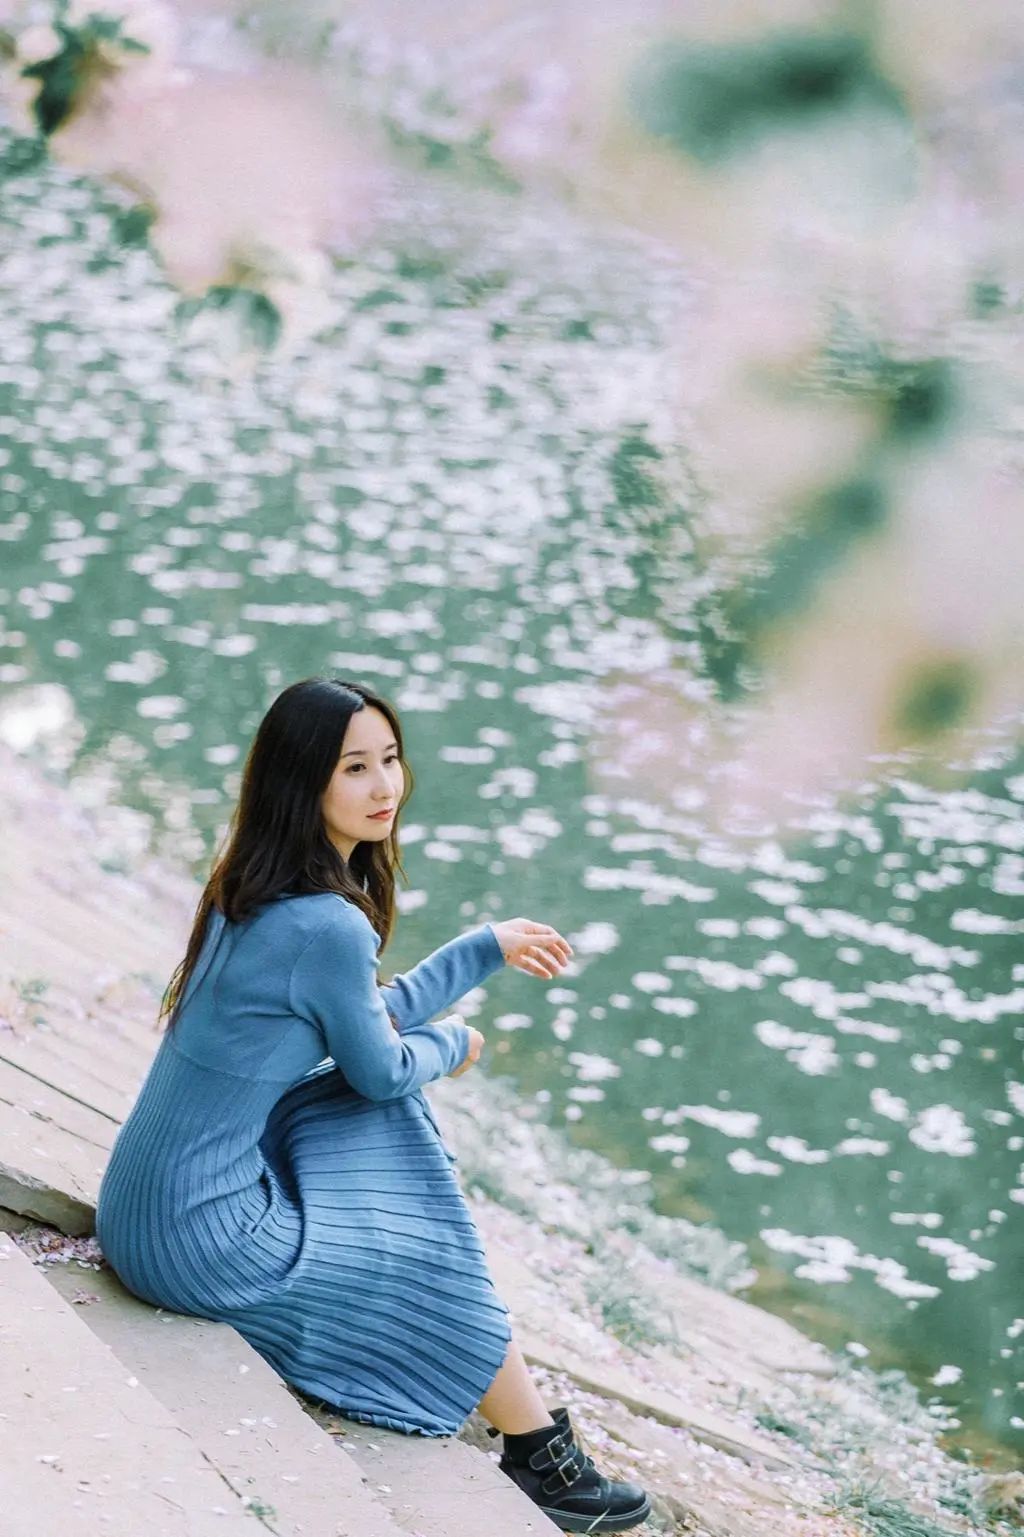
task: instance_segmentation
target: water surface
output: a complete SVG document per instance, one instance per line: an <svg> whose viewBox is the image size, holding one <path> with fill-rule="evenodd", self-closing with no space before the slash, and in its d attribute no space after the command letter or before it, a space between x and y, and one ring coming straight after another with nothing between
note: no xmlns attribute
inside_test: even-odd
<svg viewBox="0 0 1024 1537"><path fill-rule="evenodd" d="M51 170L9 181L0 226L4 346L0 364L0 720L10 741L42 734L73 772L152 820L154 845L203 873L237 790L240 757L271 696L287 682L325 670L370 682L399 706L418 786L403 827L411 887L385 972L402 967L480 917L532 916L557 925L577 949L574 971L548 986L509 971L490 985L479 1015L493 1069L510 1074L573 1138L649 1175L659 1210L707 1219L748 1244L762 1275L754 1296L877 1366L899 1365L958 1414L962 1439L980 1448L1020 1445L1022 1126L1024 762L1009 733L980 741L969 770L948 785L928 785L909 758L877 764L855 793L795 805L792 831L714 832L699 782L655 787L642 771L596 776L593 745L647 693L692 702L701 693L695 605L708 580L692 553L693 498L682 458L657 457L668 437L661 350L665 329L686 317L686 281L657 252L494 203L485 210L418 203L362 262L337 272L338 328L302 357L231 375L200 335L175 336L169 295L145 251L119 245L110 209L91 187Z"/></svg>

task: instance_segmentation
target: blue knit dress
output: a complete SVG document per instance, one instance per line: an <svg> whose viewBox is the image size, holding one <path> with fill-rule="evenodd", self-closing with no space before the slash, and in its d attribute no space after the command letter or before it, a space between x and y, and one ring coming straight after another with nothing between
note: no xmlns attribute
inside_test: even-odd
<svg viewBox="0 0 1024 1537"><path fill-rule="evenodd" d="M334 893L267 901L242 923L229 922L214 908L173 1030L165 1033L132 1111L118 1133L100 1188L96 1232L106 1259L130 1291L157 1306L230 1323L289 1383L360 1422L430 1436L453 1435L487 1391L505 1356L511 1328L508 1309L495 1292L478 1232L421 1085L451 1073L469 1054L469 1028L459 1020L432 1020L505 963L494 930L485 923L444 945L382 991L376 977L379 937L361 909Z"/></svg>

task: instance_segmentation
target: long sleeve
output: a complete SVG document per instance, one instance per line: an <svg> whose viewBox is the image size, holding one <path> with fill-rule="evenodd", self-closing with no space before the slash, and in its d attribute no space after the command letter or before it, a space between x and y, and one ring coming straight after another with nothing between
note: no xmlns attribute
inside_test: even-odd
<svg viewBox="0 0 1024 1537"><path fill-rule="evenodd" d="M392 1026L376 977L378 938L362 911L338 897L336 910L305 946L294 965L289 982L290 1004L295 1013L316 1025L322 1033L328 1053L356 1092L373 1101L398 1099L455 1070L467 1057L470 1043L469 1028L460 1022L423 1023L399 1035Z"/></svg>
<svg viewBox="0 0 1024 1537"><path fill-rule="evenodd" d="M484 923L439 947L407 972L396 975L389 983L381 985L386 1006L403 1036L445 1010L506 963L492 925Z"/></svg>

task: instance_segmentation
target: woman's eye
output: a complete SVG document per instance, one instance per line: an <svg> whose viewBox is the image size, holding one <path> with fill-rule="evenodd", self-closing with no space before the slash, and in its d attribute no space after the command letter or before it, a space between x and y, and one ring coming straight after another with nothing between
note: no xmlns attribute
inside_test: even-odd
<svg viewBox="0 0 1024 1537"><path fill-rule="evenodd" d="M366 766L362 764L357 764L349 767L347 771L349 775ZM392 755L384 760L387 763L391 763L399 761L398 755Z"/></svg>

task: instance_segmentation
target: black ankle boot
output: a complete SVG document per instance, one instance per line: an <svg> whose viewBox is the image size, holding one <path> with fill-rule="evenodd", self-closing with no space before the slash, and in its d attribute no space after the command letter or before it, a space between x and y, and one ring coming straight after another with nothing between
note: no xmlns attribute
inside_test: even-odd
<svg viewBox="0 0 1024 1537"><path fill-rule="evenodd" d="M550 1410L555 1423L523 1434L503 1434L504 1450L498 1466L530 1497L557 1527L564 1531L585 1533L626 1530L643 1522L650 1513L650 1501L643 1489L633 1483L611 1480L599 1474L593 1462L578 1445L565 1407Z"/></svg>

